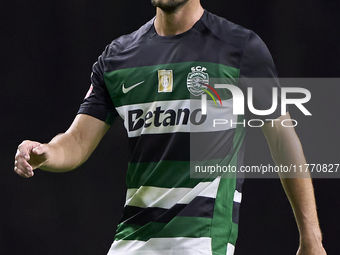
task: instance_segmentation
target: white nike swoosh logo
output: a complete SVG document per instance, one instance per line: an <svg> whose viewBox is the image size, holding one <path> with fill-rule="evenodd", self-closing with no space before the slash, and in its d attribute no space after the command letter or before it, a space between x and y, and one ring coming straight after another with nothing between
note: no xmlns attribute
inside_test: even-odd
<svg viewBox="0 0 340 255"><path fill-rule="evenodd" d="M122 90L124 94L128 93L129 91L141 84L145 82L143 81L141 82L140 82L134 85L129 87L130 88L125 88L123 83L122 87Z"/></svg>

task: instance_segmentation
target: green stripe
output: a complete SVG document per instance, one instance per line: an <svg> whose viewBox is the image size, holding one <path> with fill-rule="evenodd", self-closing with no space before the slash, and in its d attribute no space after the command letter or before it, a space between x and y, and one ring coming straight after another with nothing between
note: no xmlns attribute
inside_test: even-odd
<svg viewBox="0 0 340 255"><path fill-rule="evenodd" d="M220 184L218 190L217 196L215 201L214 214L211 233L212 233L212 250L218 254L226 254L227 242L231 243L230 238L233 232L232 219L233 205L233 201L235 186L235 179L229 178L221 178Z"/></svg>
<svg viewBox="0 0 340 255"><path fill-rule="evenodd" d="M201 66L205 67L210 78L227 78L229 84L237 84L237 79L239 76L239 69L219 64L207 62L183 62L181 63L176 63L130 68L104 73L104 79L107 87L115 106L118 107L123 105L127 105L152 102L157 101L164 101L189 99L193 97L187 88L187 79L192 67ZM158 93L158 70L173 70L173 90L169 93ZM145 82L134 88L125 95L122 91L122 84L127 88L144 80ZM224 93L225 89L218 92L222 100L230 98L230 94Z"/></svg>
<svg viewBox="0 0 340 255"><path fill-rule="evenodd" d="M203 237L210 237L210 227L212 219L208 218L196 217L176 217L168 223L151 222L143 226L141 226L130 224L122 223L118 225L117 233L114 240L135 240L146 241L152 238L186 237L196 238Z"/></svg>
<svg viewBox="0 0 340 255"><path fill-rule="evenodd" d="M190 179L190 173L189 168L190 162L180 161L164 161L162 160L158 162L134 163L129 164L126 180L127 178L127 188L138 188L141 186L151 186L168 188L177 187L182 187L191 188L197 185L201 181L197 179Z"/></svg>
<svg viewBox="0 0 340 255"><path fill-rule="evenodd" d="M214 216L212 224L212 247L213 251L217 254L226 254L226 250L227 248L226 243L236 244L237 237L238 233L238 225L232 222L233 202L234 194L236 186L236 178L222 178L218 190L215 202L214 212ZM230 165L235 165L238 169L239 167L237 164L238 157L238 153L242 144L243 140L245 136L246 129L242 125L238 125L236 129L234 138L233 143L233 152L231 153L232 157L230 160ZM242 122L245 116L238 116L238 122Z"/></svg>
<svg viewBox="0 0 340 255"><path fill-rule="evenodd" d="M229 243L233 244L235 246L237 240L238 234L238 225L232 222L231 225L232 223L231 228L231 232L229 238Z"/></svg>

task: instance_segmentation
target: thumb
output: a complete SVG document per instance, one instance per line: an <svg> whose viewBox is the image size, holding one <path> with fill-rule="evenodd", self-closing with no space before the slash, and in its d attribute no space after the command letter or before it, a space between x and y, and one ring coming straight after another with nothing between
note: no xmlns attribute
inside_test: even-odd
<svg viewBox="0 0 340 255"><path fill-rule="evenodd" d="M39 156L45 154L49 152L49 149L47 145L43 144L40 145L32 150L32 153Z"/></svg>

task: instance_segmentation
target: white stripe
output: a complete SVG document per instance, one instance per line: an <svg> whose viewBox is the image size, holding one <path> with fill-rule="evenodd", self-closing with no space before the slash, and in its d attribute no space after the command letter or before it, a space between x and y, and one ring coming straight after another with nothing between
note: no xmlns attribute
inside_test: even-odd
<svg viewBox="0 0 340 255"><path fill-rule="evenodd" d="M205 237L199 238L152 238L146 242L142 241L130 240L132 241L124 240L114 241L107 255L172 255L212 255L211 242L211 238Z"/></svg>
<svg viewBox="0 0 340 255"><path fill-rule="evenodd" d="M227 251L226 255L234 255L235 247L235 246L229 243L228 243L227 247Z"/></svg>
<svg viewBox="0 0 340 255"><path fill-rule="evenodd" d="M234 197L233 201L239 203L241 203L242 197L242 193L241 193L236 190L235 189Z"/></svg>
<svg viewBox="0 0 340 255"><path fill-rule="evenodd" d="M164 208L168 209L175 205L178 200L183 197L193 189L189 188L174 188L170 189L166 188L162 188L147 186L143 186L136 190L134 188L135 192L128 201L127 200L125 205L135 206L144 208L149 207L157 207ZM133 192L133 191L128 190L128 193Z"/></svg>
<svg viewBox="0 0 340 255"><path fill-rule="evenodd" d="M212 198L216 198L217 189L220 181L220 176L212 182L202 182L198 184L193 188L163 188L148 186L143 186L138 189L127 189L127 197L125 205L141 207L143 208L150 207L158 207L168 209L175 205L177 203L183 204L187 204L191 202L196 196L200 196Z"/></svg>
<svg viewBox="0 0 340 255"><path fill-rule="evenodd" d="M173 110L176 114L176 124L177 122L178 109L189 109L191 114L197 109L201 109L201 100L185 100L161 101L149 103L120 106L116 108L119 114L124 120L124 124L128 132L128 137L135 137L144 134L174 133L177 132L199 132L220 131L233 129L237 126L235 124L231 126L231 121L236 124L237 120L237 115L233 115L232 111L233 99L222 100L222 105L215 105L213 101L207 99L207 118L202 124L198 125L192 124L189 117L187 124L182 124L184 113L181 114L180 122L179 124L155 127L154 122L154 112L157 107L161 107L161 112L159 118L159 122L162 123L164 119L170 116L170 113L164 113L168 110ZM143 114L138 118L136 113L131 115L132 122L135 124L140 120L142 124L147 113L150 112L147 121L148 124L152 124L148 127L142 127L134 131L129 131L129 112L134 110L142 110ZM229 122L226 124L219 124L214 127L214 120L222 118ZM200 120L201 112L197 114L196 121Z"/></svg>
<svg viewBox="0 0 340 255"><path fill-rule="evenodd" d="M216 198L218 186L220 182L220 177L218 177L212 182L206 182L200 183L193 188L191 192L190 192L177 203L183 204L187 204L191 202L196 196L207 197L212 198Z"/></svg>

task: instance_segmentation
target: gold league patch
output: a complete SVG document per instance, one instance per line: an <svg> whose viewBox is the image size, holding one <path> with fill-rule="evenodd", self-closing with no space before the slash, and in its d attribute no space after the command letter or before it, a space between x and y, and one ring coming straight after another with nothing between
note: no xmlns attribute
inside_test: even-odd
<svg viewBox="0 0 340 255"><path fill-rule="evenodd" d="M172 92L173 86L173 70L158 70L158 82L159 80L158 87L158 92Z"/></svg>

